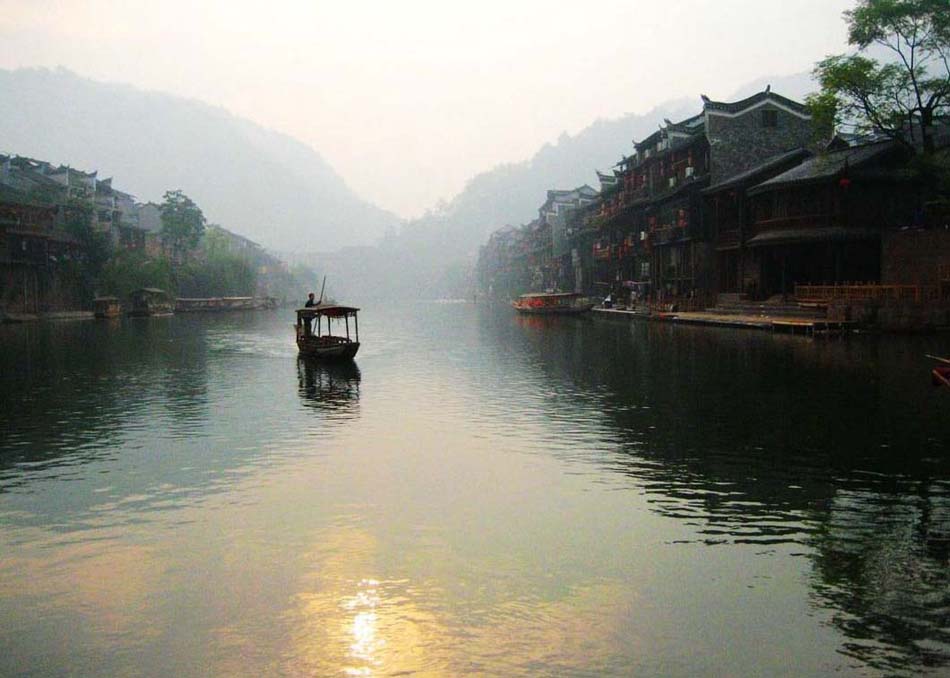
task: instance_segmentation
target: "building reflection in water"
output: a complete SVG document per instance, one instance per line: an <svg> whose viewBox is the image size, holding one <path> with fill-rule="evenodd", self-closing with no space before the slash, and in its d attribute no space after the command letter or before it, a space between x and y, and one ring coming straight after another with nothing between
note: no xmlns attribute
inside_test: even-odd
<svg viewBox="0 0 950 678"><path fill-rule="evenodd" d="M356 416L359 401L361 374L357 365L353 362L333 363L325 363L300 357L297 364L298 392L305 407L340 416Z"/></svg>
<svg viewBox="0 0 950 678"><path fill-rule="evenodd" d="M618 329L612 324L561 323L552 327L518 318L511 341L519 344L537 373L545 375L547 391L566 390L579 402L594 396L604 424L614 429L618 443L614 454L604 456L598 463L639 483L657 513L695 525L695 542L710 545L750 545L806 557L811 563L812 603L832 612L831 622L845 637L839 652L889 675L908 675L950 667L950 503L945 428L919 364L928 347L884 340L825 343L794 337L754 336L654 324Z"/></svg>

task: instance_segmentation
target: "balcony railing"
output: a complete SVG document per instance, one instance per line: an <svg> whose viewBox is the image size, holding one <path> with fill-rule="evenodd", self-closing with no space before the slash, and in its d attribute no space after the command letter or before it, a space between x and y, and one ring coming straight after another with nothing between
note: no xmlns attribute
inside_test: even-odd
<svg viewBox="0 0 950 678"><path fill-rule="evenodd" d="M738 247L740 240L740 233L738 229L732 230L722 231L717 235L716 246L720 248L731 248Z"/></svg>
<svg viewBox="0 0 950 678"><path fill-rule="evenodd" d="M682 239L686 233L686 229L681 226L665 226L663 227L657 227L654 231L652 237L653 242L657 244L667 243Z"/></svg>
<svg viewBox="0 0 950 678"><path fill-rule="evenodd" d="M879 301L892 300L919 303L939 300L940 296L939 286L933 285L887 285L854 283L853 284L819 285L795 285L795 297L800 302L861 301Z"/></svg>
<svg viewBox="0 0 950 678"><path fill-rule="evenodd" d="M827 213L817 213L808 215L786 216L775 217L766 219L756 220L753 224L759 232L787 228L800 228L804 226L815 225L838 225L838 216Z"/></svg>

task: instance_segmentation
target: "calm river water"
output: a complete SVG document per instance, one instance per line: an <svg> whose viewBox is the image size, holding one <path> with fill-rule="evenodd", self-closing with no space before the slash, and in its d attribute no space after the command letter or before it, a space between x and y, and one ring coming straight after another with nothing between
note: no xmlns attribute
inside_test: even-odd
<svg viewBox="0 0 950 678"><path fill-rule="evenodd" d="M288 311L0 327L0 676L875 676L950 675L950 395L930 387L925 353L950 353L948 336L817 341L749 332L586 319L532 320L480 304L364 308L360 325L363 346L354 367L329 369L298 362Z"/></svg>

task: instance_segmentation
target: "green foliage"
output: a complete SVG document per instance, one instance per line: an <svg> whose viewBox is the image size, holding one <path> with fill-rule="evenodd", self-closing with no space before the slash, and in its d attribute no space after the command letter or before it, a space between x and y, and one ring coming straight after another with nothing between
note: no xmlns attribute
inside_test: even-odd
<svg viewBox="0 0 950 678"><path fill-rule="evenodd" d="M140 251L131 251L121 250L116 253L103 268L99 282L100 293L125 298L131 291L144 287L156 287L174 294L177 289L171 264L165 257L152 258Z"/></svg>
<svg viewBox="0 0 950 678"><path fill-rule="evenodd" d="M178 270L178 295L186 297L252 296L256 293L257 279L257 268L253 263L242 257L222 252L218 252L202 260L190 261Z"/></svg>
<svg viewBox="0 0 950 678"><path fill-rule="evenodd" d="M832 99L836 102L835 111L838 121L844 120L860 130L878 130L912 147L918 133L925 153L934 152L932 129L934 117L949 110L950 98L950 0L860 0L856 8L845 13L849 31L849 42L857 48L858 54L829 56L817 64L815 73L822 87L818 110L825 115ZM860 53L874 44L891 52L895 59L883 63Z"/></svg>
<svg viewBox="0 0 950 678"><path fill-rule="evenodd" d="M807 95L805 103L811 116L813 142L818 143L829 140L833 137L841 122L839 112L841 104L838 96L831 92L824 91Z"/></svg>
<svg viewBox="0 0 950 678"><path fill-rule="evenodd" d="M64 229L79 242L82 260L73 264L74 270L70 275L79 287L80 296L87 299L92 297L95 290L97 280L113 253L111 242L108 233L95 231L93 224L94 207L91 199L86 194L68 198L63 207Z"/></svg>
<svg viewBox="0 0 950 678"><path fill-rule="evenodd" d="M165 192L161 206L161 219L162 223L161 238L164 244L170 248L176 260L181 260L185 252L192 250L198 245L204 233L206 220L200 208L187 196L180 190Z"/></svg>

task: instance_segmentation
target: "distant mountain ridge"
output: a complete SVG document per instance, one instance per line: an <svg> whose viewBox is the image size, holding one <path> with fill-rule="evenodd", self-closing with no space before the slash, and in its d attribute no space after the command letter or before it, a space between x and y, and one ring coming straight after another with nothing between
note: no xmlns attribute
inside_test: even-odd
<svg viewBox="0 0 950 678"><path fill-rule="evenodd" d="M97 82L64 70L23 69L14 71L0 70L0 150L100 173L100 177L114 176L116 188L132 193L142 200L160 200L164 191L180 188L200 205L208 219L276 250L328 249L373 243L399 223L398 217L359 198L317 151L286 135L271 131L208 104L122 85Z"/></svg>

